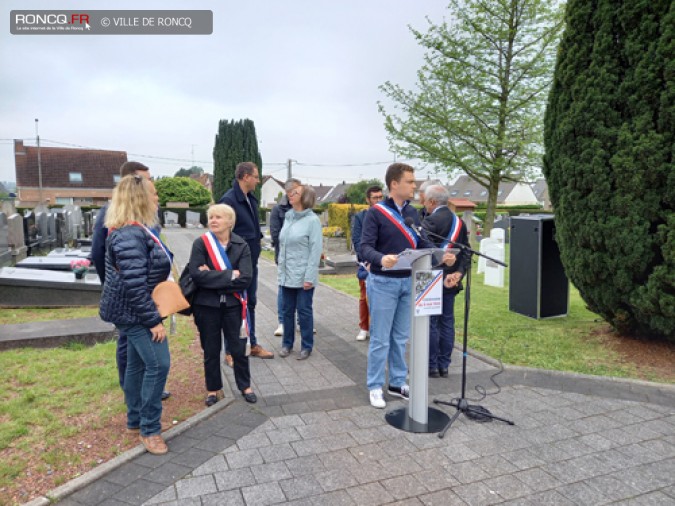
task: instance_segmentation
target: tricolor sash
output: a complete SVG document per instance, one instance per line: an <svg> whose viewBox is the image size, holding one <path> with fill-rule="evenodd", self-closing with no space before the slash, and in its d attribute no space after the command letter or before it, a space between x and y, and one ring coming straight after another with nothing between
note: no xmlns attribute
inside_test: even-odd
<svg viewBox="0 0 675 506"><path fill-rule="evenodd" d="M450 230L446 239L440 246L441 249L448 249L454 246L454 243L456 243L460 233L462 226L462 220L459 219L455 213L452 213L453 221Z"/></svg>
<svg viewBox="0 0 675 506"><path fill-rule="evenodd" d="M202 236L204 242L210 259L217 271L233 270L232 265L225 249L222 245L216 238L213 233L209 231ZM246 329L246 336L250 335L247 301L247 293L245 289L243 292L236 292L232 295L240 301L242 308L242 329Z"/></svg>
<svg viewBox="0 0 675 506"><path fill-rule="evenodd" d="M406 225L402 217L399 213L394 211L383 203L379 202L372 207L380 212L403 234L410 244L413 249L416 249L419 239L418 234L412 229Z"/></svg>

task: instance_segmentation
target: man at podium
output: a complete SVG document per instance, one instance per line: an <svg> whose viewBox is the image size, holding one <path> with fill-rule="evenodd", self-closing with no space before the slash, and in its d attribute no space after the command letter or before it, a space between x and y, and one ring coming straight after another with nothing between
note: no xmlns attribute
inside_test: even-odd
<svg viewBox="0 0 675 506"><path fill-rule="evenodd" d="M418 234L415 229L419 226L419 214L410 204L415 189L414 168L402 163L394 163L388 167L385 180L389 193L388 198L370 208L364 218L360 249L361 257L371 264L367 285L367 295L370 302L370 340L368 354L367 379L371 406L383 409L386 405L383 394L385 375L385 364L389 364L388 394L408 400L410 388L406 382L407 370L405 351L411 327L411 269L391 269L397 263L398 255L406 249L433 248L434 244ZM453 265L455 256L447 254L442 258L447 265ZM414 228L406 224L414 224Z"/></svg>

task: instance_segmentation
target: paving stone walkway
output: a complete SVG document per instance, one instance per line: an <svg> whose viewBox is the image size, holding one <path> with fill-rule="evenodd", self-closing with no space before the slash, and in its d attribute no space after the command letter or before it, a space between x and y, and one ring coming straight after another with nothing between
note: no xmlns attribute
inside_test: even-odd
<svg viewBox="0 0 675 506"><path fill-rule="evenodd" d="M584 376L509 368L495 380L502 385L499 393L489 379L498 369L493 361L469 357L467 396L473 398L479 396L472 388L479 383L493 393L479 403L497 415L516 421L514 427L499 422L477 423L461 415L442 440L432 434L413 434L394 429L385 422L384 411L369 407L365 382L367 343L355 342L357 300L322 285L315 294L316 349L308 361L288 359L251 360L252 376L260 401L252 407L229 391L226 399L209 410L213 413L168 440L170 453L158 457L136 450L112 471L57 491L63 505L265 505L269 504L332 505L576 504L583 505L610 504L675 504L675 389L671 386L589 378ZM276 326L276 266L261 260L257 321L259 342L278 353L281 339L271 335ZM456 349L449 379L430 379L430 399L457 397L460 390L460 354ZM169 229L165 233L180 263L187 259L192 239L202 231ZM390 401L386 409L399 406L403 401ZM231 370L225 370L226 378L234 385Z"/></svg>

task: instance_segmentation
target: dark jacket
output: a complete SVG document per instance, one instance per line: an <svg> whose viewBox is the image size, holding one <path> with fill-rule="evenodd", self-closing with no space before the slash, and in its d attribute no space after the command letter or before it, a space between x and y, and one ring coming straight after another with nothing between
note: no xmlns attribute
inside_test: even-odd
<svg viewBox="0 0 675 506"><path fill-rule="evenodd" d="M105 263L106 241L108 234L108 230L105 226L105 220L107 211L110 205L107 202L98 212L92 235L92 242L90 258L95 267L101 283L103 285L105 281ZM159 233L162 227L158 224L154 229Z"/></svg>
<svg viewBox="0 0 675 506"><path fill-rule="evenodd" d="M363 260L371 263L371 273L391 277L407 277L411 275L410 269L404 270L381 271L381 261L384 255L398 254L412 246L395 225L378 210L373 206L366 212L361 236L360 251ZM415 208L406 201L402 210L402 217L404 221L409 217L413 219L415 225L419 226L419 216ZM420 236L417 248L427 248L434 247L433 243ZM388 198L381 202L398 214L398 210L392 198Z"/></svg>
<svg viewBox="0 0 675 506"><path fill-rule="evenodd" d="M241 304L232 294L246 289L250 284L252 277L251 253L247 244L239 235L232 234L226 250L230 262L234 270L239 270L241 275L232 281L232 270L217 271L208 254L203 238L199 237L193 242L192 249L188 265L191 277L198 288L193 300L193 305L200 305L214 307L219 307L221 303L221 296L226 295L225 302L226 306L236 306ZM200 271L199 267L205 264L209 267L210 271Z"/></svg>
<svg viewBox="0 0 675 506"><path fill-rule="evenodd" d="M422 224L422 228L432 233L443 237L447 237L450 231L453 219L453 212L446 206L441 206L435 210L432 214L426 216ZM456 272L460 272L463 278L469 265L469 260L468 255L464 250L460 250L454 265L450 267L444 265L444 276ZM457 242L464 245L469 246L466 226L462 223ZM429 239L439 248L444 241L437 237L429 235ZM449 289L444 286L444 290L457 292L462 289L461 284L456 287Z"/></svg>
<svg viewBox="0 0 675 506"><path fill-rule="evenodd" d="M368 210L364 209L353 216L351 228L351 237L354 248L358 261L362 263L363 259L360 253L360 246L363 226L363 222L366 214Z"/></svg>
<svg viewBox="0 0 675 506"><path fill-rule="evenodd" d="M139 324L151 328L163 321L151 296L156 285L167 279L172 263L162 248L143 227L132 225L128 225L111 232L106 240L105 277L99 311L102 320L116 324L130 325Z"/></svg>
<svg viewBox="0 0 675 506"><path fill-rule="evenodd" d="M108 234L108 230L105 226L105 217L109 204L105 204L98 212L92 235L92 243L90 257L95 267L102 285L105 281L105 262L106 240Z"/></svg>
<svg viewBox="0 0 675 506"><path fill-rule="evenodd" d="M286 195L283 195L278 204L272 209L270 217L270 233L273 246L275 250L275 263L278 263L279 246L279 235L284 223L286 212L292 208Z"/></svg>
<svg viewBox="0 0 675 506"><path fill-rule="evenodd" d="M239 185L238 181L234 179L232 188L225 193L218 202L227 204L234 209L236 217L236 221L232 232L244 239L250 248L251 258L253 265L257 265L258 260L261 250L261 243L262 235L259 221L258 210L258 201L252 191L245 195ZM247 195L251 205L247 203L246 197Z"/></svg>

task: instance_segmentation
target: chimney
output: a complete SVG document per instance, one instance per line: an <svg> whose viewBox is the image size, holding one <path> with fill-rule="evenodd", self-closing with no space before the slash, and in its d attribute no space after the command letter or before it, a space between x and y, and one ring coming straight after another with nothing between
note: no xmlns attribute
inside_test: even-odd
<svg viewBox="0 0 675 506"><path fill-rule="evenodd" d="M14 139L14 151L15 155L25 155L26 153L23 143L23 139Z"/></svg>

